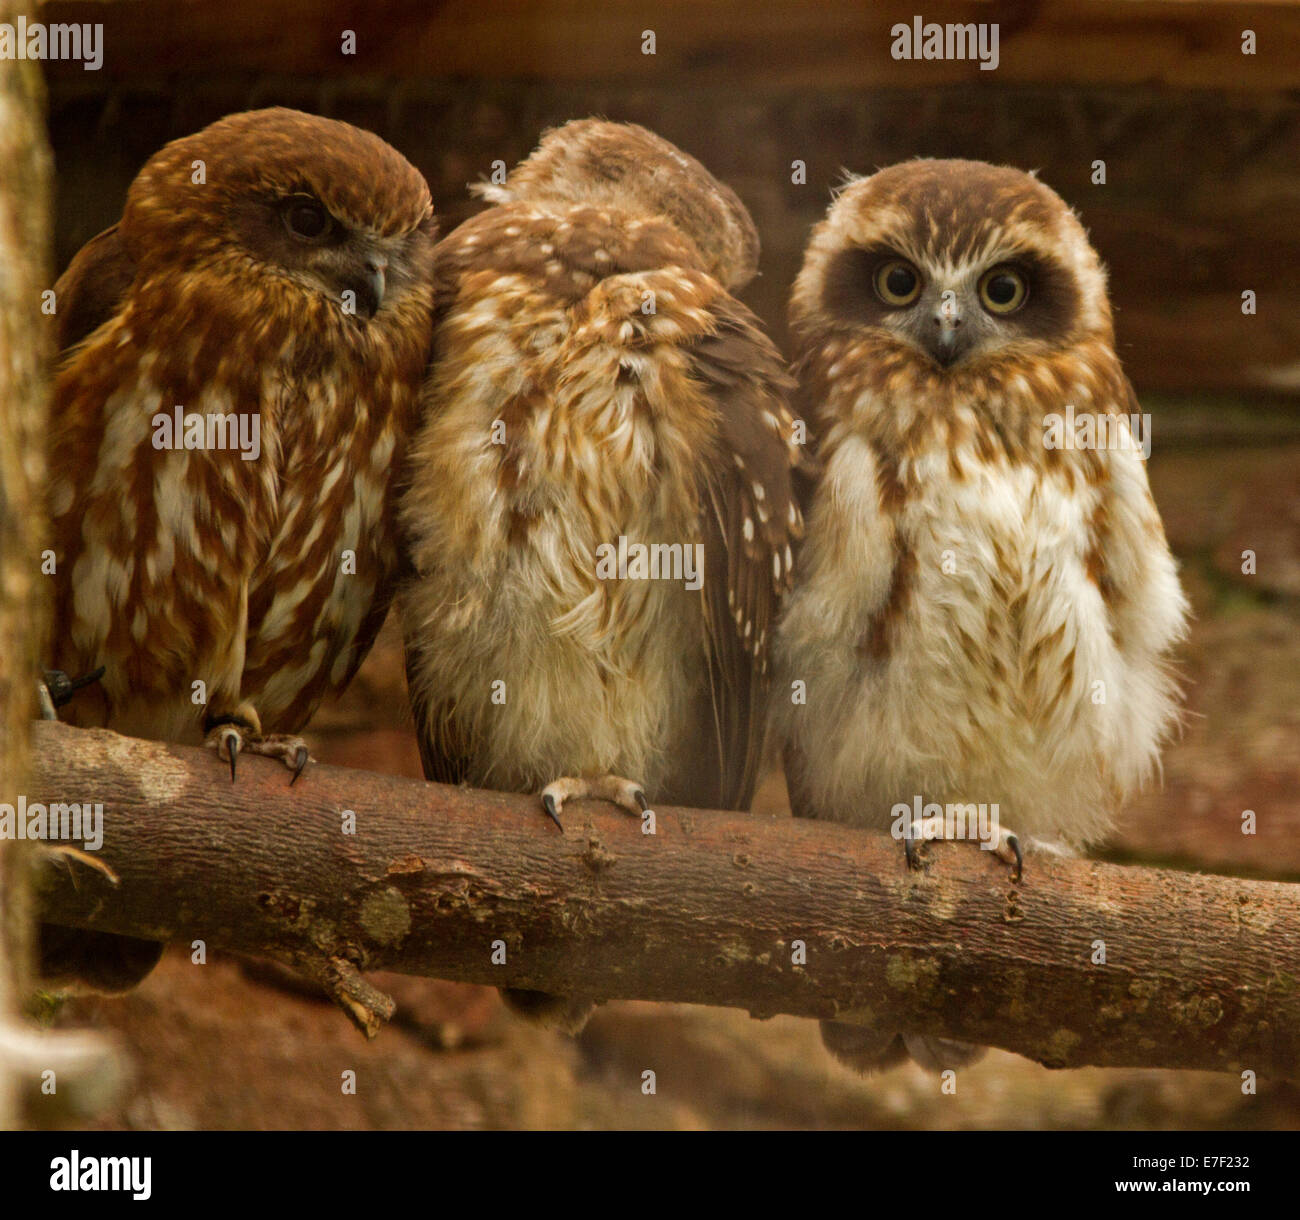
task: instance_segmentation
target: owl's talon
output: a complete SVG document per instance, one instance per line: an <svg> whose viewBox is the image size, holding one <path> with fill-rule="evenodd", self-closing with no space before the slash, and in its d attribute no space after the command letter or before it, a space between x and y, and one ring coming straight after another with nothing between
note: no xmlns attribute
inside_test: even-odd
<svg viewBox="0 0 1300 1220"><path fill-rule="evenodd" d="M221 744L229 760L231 782L235 783L237 772L237 759L241 746L241 738L237 729L230 727L221 732ZM219 756L223 750L219 750Z"/></svg>
<svg viewBox="0 0 1300 1220"><path fill-rule="evenodd" d="M99 681L105 673L105 667L101 665L95 669L74 679L64 671L43 669L41 679L37 681L38 701L42 720L58 720L57 709L69 703L78 691Z"/></svg>
<svg viewBox="0 0 1300 1220"><path fill-rule="evenodd" d="M211 716L205 720L206 735L204 746L216 751L218 758L229 763L232 784L237 780L237 756L246 747L245 734L252 734L257 731L252 723L239 714Z"/></svg>
<svg viewBox="0 0 1300 1220"><path fill-rule="evenodd" d="M602 799L615 804L637 818L650 807L643 788L633 781L612 774L596 777L560 777L543 788L542 801L546 813L562 828L558 814L567 800L589 798Z"/></svg>
<svg viewBox="0 0 1300 1220"><path fill-rule="evenodd" d="M65 706L78 691L99 681L105 673L105 666L101 665L91 671L76 678L70 678L68 674L61 670L44 670L42 684L55 708Z"/></svg>
<svg viewBox="0 0 1300 1220"><path fill-rule="evenodd" d="M205 745L216 750L219 758L229 760L232 783L237 779L237 758L239 754L255 754L278 759L293 772L291 787L312 759L306 743L299 737L274 734L263 736L252 719L241 715L222 719L210 728Z"/></svg>
<svg viewBox="0 0 1300 1220"><path fill-rule="evenodd" d="M1023 851L1018 838L1014 833L1007 832L1002 835L999 847L995 849L995 853L1006 862L1012 864L1011 880L1018 883L1023 877ZM1006 854L1009 850L1013 858L1008 860Z"/></svg>
<svg viewBox="0 0 1300 1220"><path fill-rule="evenodd" d="M924 819L915 819L906 824L903 834L904 851L907 867L912 870L920 870L922 866L917 847L918 842L923 843L933 839L942 837L942 827Z"/></svg>
<svg viewBox="0 0 1300 1220"><path fill-rule="evenodd" d="M907 865L911 869L920 869L922 865L916 844L944 838L942 823L936 819L927 821L920 819L908 822L902 834ZM1023 850L1018 837L1013 831L999 830L996 845L989 848L997 857L1012 866L1011 880L1019 883L1023 874Z"/></svg>
<svg viewBox="0 0 1300 1220"><path fill-rule="evenodd" d="M243 743L244 752L257 754L269 758L277 759L294 773L289 785L291 788L311 760L307 744L299 737L279 734L272 734L264 736L257 736Z"/></svg>

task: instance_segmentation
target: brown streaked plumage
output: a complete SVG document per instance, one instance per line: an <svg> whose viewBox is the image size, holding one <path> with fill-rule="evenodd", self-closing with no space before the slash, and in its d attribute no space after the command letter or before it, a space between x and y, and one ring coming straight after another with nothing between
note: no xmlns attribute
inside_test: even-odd
<svg viewBox="0 0 1300 1220"><path fill-rule="evenodd" d="M206 735L234 770L239 750L271 754L301 770L307 750L295 737L325 696L343 690L368 650L389 606L398 563L390 480L414 424L431 332L432 206L420 173L378 137L347 125L286 109L232 115L157 152L131 185L122 221L83 247L56 286L58 338L63 351L52 404L50 503L57 563L52 660L69 674L106 667L98 689L77 695L67 718L145 737L198 742ZM177 405L190 414L226 416L258 431L258 449L159 448L155 415L173 416Z"/></svg>
<svg viewBox="0 0 1300 1220"><path fill-rule="evenodd" d="M1050 188L1019 170L963 161L913 161L847 184L813 234L791 300L799 407L810 423L823 473L806 507L808 522L796 583L778 630L776 709L794 812L912 835L912 803L996 807L999 825L988 843L1019 870L1022 835L1042 848L1075 849L1104 835L1121 800L1151 776L1178 714L1168 652L1185 631L1186 605L1139 455L1127 439L1119 448L1049 448L1047 421L1071 407L1113 424L1139 409L1116 354L1104 271L1076 217ZM975 1049L932 1036L827 1024L822 1029L831 1052L858 1069L884 1065L910 1054L936 1070L969 1061ZM800 704L788 695L795 682L807 693Z"/></svg>
<svg viewBox="0 0 1300 1220"><path fill-rule="evenodd" d="M401 518L416 576L400 597L411 696L426 774L432 779L523 791L541 791L553 817L567 796L600 794L636 810L645 800L740 809L751 800L763 739L770 635L801 523L790 485L795 455L783 362L751 314L729 292L753 276L758 247L752 224L739 200L692 159L643 128L589 119L551 131L503 187L483 191L495 204L445 238L438 250L435 356ZM635 543L704 547L702 586L691 591L682 580L601 579L601 548ZM571 1028L581 1023L587 1005L523 993L514 1006Z"/></svg>

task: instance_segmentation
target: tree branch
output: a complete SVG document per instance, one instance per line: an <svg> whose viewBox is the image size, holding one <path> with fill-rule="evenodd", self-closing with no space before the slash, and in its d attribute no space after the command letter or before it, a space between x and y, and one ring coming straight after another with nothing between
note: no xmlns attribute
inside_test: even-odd
<svg viewBox="0 0 1300 1220"><path fill-rule="evenodd" d="M452 788L359 771L314 765L292 790L284 767L246 757L235 785L210 753L44 723L34 730L35 768L30 799L104 803L103 860L120 879L116 887L92 870L47 869L40 883L43 916L52 922L264 955L306 970L333 990L362 1027L377 1027L384 1007L355 971L379 969L567 994L737 1006L763 1017L778 1013L857 1020L1000 1046L1052 1066L1133 1065L1294 1074L1300 1060L1300 886L1029 856L1019 885L998 860L966 843L930 845L923 872L907 871L901 846L884 836L828 824L681 809L658 809L654 836L638 820L599 802L572 803L561 835L530 797ZM793 964L797 940L806 944L806 964ZM494 941L505 944L506 961L493 964ZM348 810L355 814L355 833L344 833Z"/></svg>

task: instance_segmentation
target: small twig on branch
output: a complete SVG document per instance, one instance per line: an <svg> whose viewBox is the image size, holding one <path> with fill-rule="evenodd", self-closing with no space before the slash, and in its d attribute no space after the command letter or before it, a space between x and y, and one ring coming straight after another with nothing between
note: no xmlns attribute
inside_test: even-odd
<svg viewBox="0 0 1300 1220"><path fill-rule="evenodd" d="M968 844L931 845L923 872L908 872L901 847L885 836L815 822L680 809L657 809L653 836L637 820L598 801L568 804L562 835L532 799L315 765L292 790L284 768L253 758L234 785L208 753L46 723L34 725L35 774L29 799L104 802L103 857L120 879L118 887L85 873L75 888L59 869L42 876L41 914L52 922L268 956L327 978L364 1029L384 1013L350 970L383 970L569 994L737 1006L763 1017L778 1013L861 1021L999 1046L1057 1068L1089 1064L1205 1068L1288 1076L1300 1066L1300 890L1297 886L1030 856L1019 884L1000 861Z"/></svg>
<svg viewBox="0 0 1300 1220"><path fill-rule="evenodd" d="M357 1028L369 1038L374 1038L384 1023L391 1019L396 1009L395 1001L363 978L355 965L343 957L331 956L327 958L309 957L299 962L300 969L316 982L327 995L336 1002Z"/></svg>

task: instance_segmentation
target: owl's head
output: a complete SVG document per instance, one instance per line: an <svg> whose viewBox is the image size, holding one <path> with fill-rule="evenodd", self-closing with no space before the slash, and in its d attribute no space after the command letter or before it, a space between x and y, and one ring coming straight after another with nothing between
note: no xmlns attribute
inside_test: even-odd
<svg viewBox="0 0 1300 1220"><path fill-rule="evenodd" d="M307 293L338 306L350 292L357 318L369 319L390 299L428 278L435 234L430 193L420 172L379 136L349 125L283 107L229 115L196 133L171 142L150 159L131 186L121 226L122 238L141 271L218 271L250 287L259 283Z"/></svg>
<svg viewBox="0 0 1300 1220"><path fill-rule="evenodd" d="M756 273L760 242L752 218L736 194L707 171L700 162L642 126L591 118L572 121L544 133L537 149L510 173L504 186L481 185L477 193L495 202L526 201L619 208L636 216L661 217L692 242L701 255L707 272L731 290L744 286Z"/></svg>
<svg viewBox="0 0 1300 1220"><path fill-rule="evenodd" d="M1078 219L1057 194L1033 176L1017 169L964 160L913 160L850 182L838 195L811 239L792 297L791 319L796 335L869 332L889 347L919 355L940 373L973 366L1017 348L1027 351L1059 350L1088 337L1113 338L1104 270Z"/></svg>

